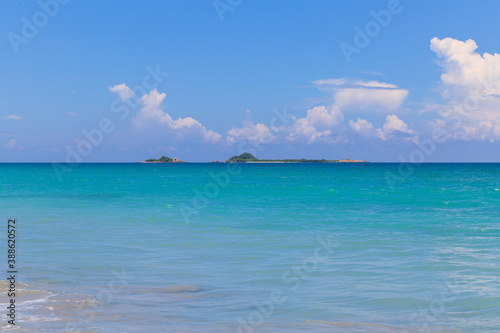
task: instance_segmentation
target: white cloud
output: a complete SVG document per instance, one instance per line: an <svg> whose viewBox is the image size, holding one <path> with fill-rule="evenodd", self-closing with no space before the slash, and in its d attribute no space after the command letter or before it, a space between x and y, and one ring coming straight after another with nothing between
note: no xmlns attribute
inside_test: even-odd
<svg viewBox="0 0 500 333"><path fill-rule="evenodd" d="M394 138L399 134L408 134L404 137L407 137L415 141L417 137L417 133L407 127L409 126L395 115L389 115L386 117L386 121L381 129L377 129L376 134L379 138L385 141L390 138Z"/></svg>
<svg viewBox="0 0 500 333"><path fill-rule="evenodd" d="M410 140L414 142L418 142L418 133L413 130L409 129L407 124L395 115L388 115L385 122L381 128L375 129L372 123L364 119L359 118L355 121L350 120L350 126L354 131L360 135L367 137L377 137L382 140L386 141L390 139L401 138L404 140Z"/></svg>
<svg viewBox="0 0 500 333"><path fill-rule="evenodd" d="M16 149L22 149L25 147L20 146L17 141L17 140L13 138L12 137L4 147L7 149L11 150Z"/></svg>
<svg viewBox="0 0 500 333"><path fill-rule="evenodd" d="M366 111L382 113L393 113L399 109L408 95L408 90L402 89L393 84L373 80L371 81L355 80L355 81L344 78L328 79L319 80L312 82L321 90L332 94L335 104L339 106L343 111L347 110Z"/></svg>
<svg viewBox="0 0 500 333"><path fill-rule="evenodd" d="M375 131L372 123L364 119L359 118L355 121L351 120L349 122L351 128L357 133L363 136L370 137L368 136L373 136L375 133Z"/></svg>
<svg viewBox="0 0 500 333"><path fill-rule="evenodd" d="M313 109L308 110L305 118L298 118L300 119L293 118L294 122L292 126L288 128L289 132L288 136L285 138L289 141L296 141L304 139L309 143L313 143L319 139L332 139L331 136L334 130L339 130L343 127L342 123L344 118L338 106L334 105L328 109L323 106L314 107Z"/></svg>
<svg viewBox="0 0 500 333"><path fill-rule="evenodd" d="M234 127L226 133L228 133L227 142L231 144L238 142L247 141L253 142L257 144L271 143L276 138L273 134L269 127L264 124L260 123L255 124L249 121L245 121L247 122L243 122L243 127L241 128Z"/></svg>
<svg viewBox="0 0 500 333"><path fill-rule="evenodd" d="M442 118L431 123L431 127L438 127L445 132L445 137L461 140L484 140L495 141L500 139L500 55L485 53L481 55L476 52L477 44L472 40L462 41L450 38L441 39L434 37L431 41L431 50L435 52L439 59L438 63L442 68L440 93L447 102L436 109Z"/></svg>
<svg viewBox="0 0 500 333"><path fill-rule="evenodd" d="M282 139L288 142L306 142L310 144L320 141L332 143L337 142L339 138L334 136L344 129L343 124L343 116L338 106L333 106L328 108L324 106L319 106L308 110L304 118L291 117L291 125L274 126L270 127L261 123L254 123L250 121L243 122L243 126L239 128L235 127L228 131L228 136L226 141L230 144L239 142L248 141L258 144L275 143L283 143Z"/></svg>
<svg viewBox="0 0 500 333"><path fill-rule="evenodd" d="M408 94L408 91L403 89L388 89L384 88L378 89L354 88L346 88L335 93L335 100L338 105L343 108L350 108L363 111L374 111L383 113L396 111L400 108Z"/></svg>
<svg viewBox="0 0 500 333"><path fill-rule="evenodd" d="M348 83L347 79L343 78L338 78L340 79L322 79L314 81L313 84L318 85L336 85L338 86L343 85Z"/></svg>
<svg viewBox="0 0 500 333"><path fill-rule="evenodd" d="M334 105L329 109L323 106L316 107L307 111L306 119L309 125L313 126L317 130L332 129L343 121L343 116L338 106Z"/></svg>
<svg viewBox="0 0 500 333"><path fill-rule="evenodd" d="M221 135L211 130L207 130L201 123L191 117L181 118L180 117L176 120L173 120L171 116L162 110L162 104L166 96L166 93L160 93L155 89L144 95L143 95L140 100L142 107L137 116L133 118L133 123L138 127L144 128L145 127L157 126L159 125L169 130L178 131L185 135L201 135L206 142L213 143L219 142L221 139Z"/></svg>
<svg viewBox="0 0 500 333"><path fill-rule="evenodd" d="M133 96L133 93L131 89L124 83L122 83L108 88L111 92L116 93L120 99L120 100L125 101L129 99Z"/></svg>
<svg viewBox="0 0 500 333"><path fill-rule="evenodd" d="M23 117L16 115L9 115L5 117L4 118L4 119L17 120L23 119L21 118Z"/></svg>

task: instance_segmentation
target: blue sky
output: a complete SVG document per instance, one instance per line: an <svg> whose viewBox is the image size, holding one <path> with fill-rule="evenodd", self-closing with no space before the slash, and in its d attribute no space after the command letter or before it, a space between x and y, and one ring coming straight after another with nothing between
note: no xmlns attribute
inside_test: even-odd
<svg viewBox="0 0 500 333"><path fill-rule="evenodd" d="M262 1L254 0L144 1L19 0L0 3L1 37L0 124L0 162L129 162L165 155L189 161L223 160L247 150L262 158L349 158L388 162L500 161L500 57L499 22L500 3L493 1L472 2L442 1Z"/></svg>

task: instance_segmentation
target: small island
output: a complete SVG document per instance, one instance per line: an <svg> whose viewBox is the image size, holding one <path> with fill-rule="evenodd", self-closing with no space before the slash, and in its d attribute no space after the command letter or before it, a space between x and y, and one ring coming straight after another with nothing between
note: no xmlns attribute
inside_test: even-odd
<svg viewBox="0 0 500 333"><path fill-rule="evenodd" d="M164 156L160 157L162 158L156 159L148 159L143 162L144 163L186 163L176 158L172 158Z"/></svg>
<svg viewBox="0 0 500 333"><path fill-rule="evenodd" d="M258 159L251 154L246 152L238 156L233 156L225 163L367 163L364 161L353 159L327 160L325 159L278 159L274 160Z"/></svg>

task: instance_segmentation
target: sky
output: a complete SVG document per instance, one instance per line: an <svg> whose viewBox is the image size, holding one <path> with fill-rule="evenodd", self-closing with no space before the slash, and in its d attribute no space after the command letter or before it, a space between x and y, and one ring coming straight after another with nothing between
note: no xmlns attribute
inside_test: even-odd
<svg viewBox="0 0 500 333"><path fill-rule="evenodd" d="M259 158L349 158L377 162L500 162L500 57L499 20L500 2L399 0L375 1L196 0L188 1L14 0L0 2L0 162L135 162L164 155L194 162L224 160L247 151Z"/></svg>

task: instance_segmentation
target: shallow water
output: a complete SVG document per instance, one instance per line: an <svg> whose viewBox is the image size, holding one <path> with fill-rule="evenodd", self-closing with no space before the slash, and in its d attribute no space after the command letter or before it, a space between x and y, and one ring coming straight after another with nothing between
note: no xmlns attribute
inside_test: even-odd
<svg viewBox="0 0 500 333"><path fill-rule="evenodd" d="M18 227L18 332L256 332L496 332L500 326L500 213L500 164L426 164L418 166L391 164L346 164L81 164L59 179L49 164L0 164L0 201L5 225L8 218L16 218ZM6 309L6 285L0 285L0 307ZM5 244L6 233L0 239Z"/></svg>

